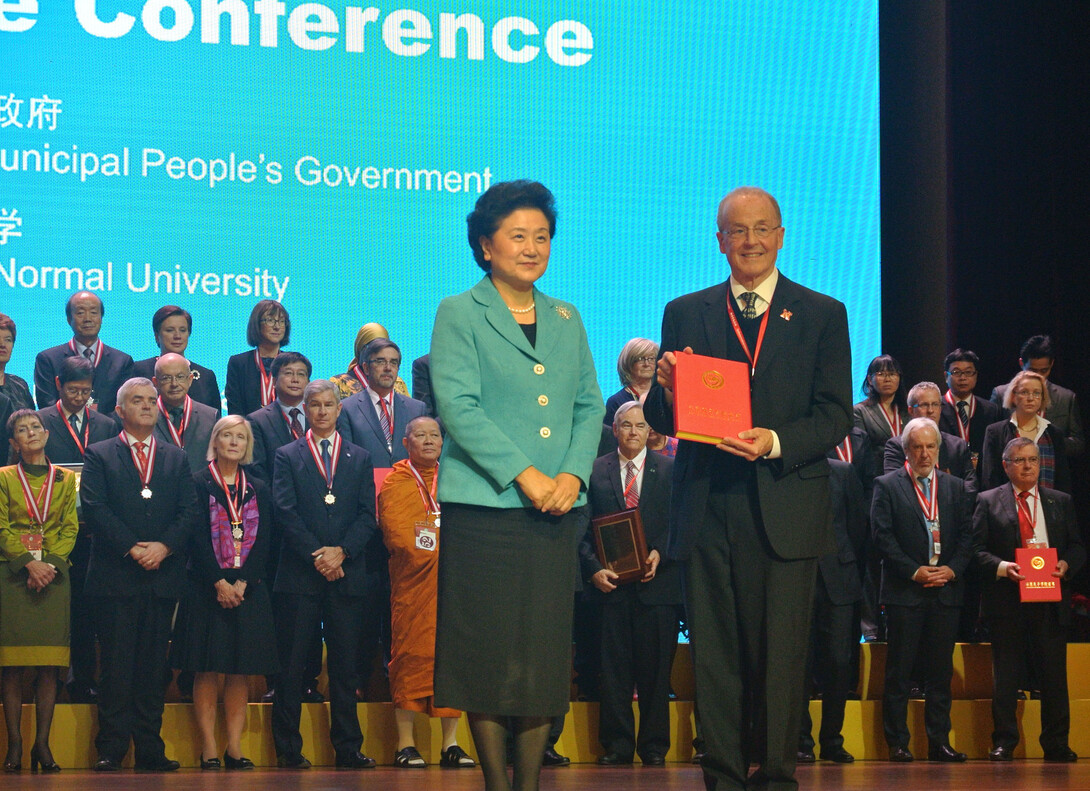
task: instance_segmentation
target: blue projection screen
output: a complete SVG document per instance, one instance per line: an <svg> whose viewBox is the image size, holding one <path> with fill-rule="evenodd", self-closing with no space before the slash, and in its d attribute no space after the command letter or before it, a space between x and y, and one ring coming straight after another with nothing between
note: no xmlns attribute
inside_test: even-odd
<svg viewBox="0 0 1090 791"><path fill-rule="evenodd" d="M180 304L195 316L188 356L225 377L227 356L246 349L245 320L257 298L281 299L293 317L292 348L311 356L317 377L346 371L357 327L368 320L384 323L408 360L427 352L434 311L441 297L467 289L480 277L465 238L465 216L488 184L519 177L542 180L558 196L558 233L542 290L575 303L584 317L605 395L618 389L614 361L630 336L659 337L662 308L669 298L725 280L727 268L714 237L717 201L731 186L762 185L779 198L787 231L779 266L788 277L845 301L850 319L857 383L880 344L878 30L877 1L831 3L790 1L612 2L417 0L379 6L283 0L0 0L0 310L14 317L20 331L9 371L30 379L35 352L69 339L63 301L79 287L98 291L106 304L103 340L141 359L155 355L150 315L163 304Z"/></svg>

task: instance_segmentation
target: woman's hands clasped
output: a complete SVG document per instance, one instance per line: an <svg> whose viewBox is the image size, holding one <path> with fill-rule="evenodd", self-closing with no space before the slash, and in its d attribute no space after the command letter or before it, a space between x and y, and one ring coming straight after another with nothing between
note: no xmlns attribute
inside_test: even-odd
<svg viewBox="0 0 1090 791"><path fill-rule="evenodd" d="M515 481L525 496L529 499L536 510L558 516L567 513L572 507L578 497L581 487L580 479L569 473L560 473L554 479L532 466L516 476Z"/></svg>

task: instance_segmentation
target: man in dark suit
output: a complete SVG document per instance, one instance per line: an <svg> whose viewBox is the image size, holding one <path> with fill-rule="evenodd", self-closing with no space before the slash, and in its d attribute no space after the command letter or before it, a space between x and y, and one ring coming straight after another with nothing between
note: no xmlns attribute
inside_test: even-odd
<svg viewBox="0 0 1090 791"><path fill-rule="evenodd" d="M366 567L365 547L376 531L374 473L367 451L341 438L335 428L341 408L336 387L326 379L309 382L303 397L310 429L304 437L278 449L274 463L273 491L276 521L283 534L280 562L274 586L277 607L282 619L277 628L282 672L273 707L273 736L279 767L301 769L311 766L301 752L303 739L299 731L302 695L309 649L320 623L324 626L330 694L330 734L338 768L360 769L373 767L376 762L361 752L363 738L357 716L355 691L356 669L368 584L375 571Z"/></svg>
<svg viewBox="0 0 1090 791"><path fill-rule="evenodd" d="M1020 349L1019 365L1022 370L1030 370L1042 376L1046 381L1050 399L1050 405L1047 411L1047 418L1064 436L1066 453L1068 457L1081 455L1085 451L1086 443L1082 425L1082 418L1076 395L1073 391L1055 384L1049 378L1056 359L1052 338L1046 335L1035 335L1025 341ZM1009 385L1000 385L993 389L989 400L1002 406L1006 390Z"/></svg>
<svg viewBox="0 0 1090 791"><path fill-rule="evenodd" d="M592 530L588 530L580 546L582 575L596 590L593 597L601 608L601 684L599 740L606 753L598 758L599 765L631 764L634 752L639 754L645 766L662 766L670 746L669 711L670 674L677 644L678 623L677 608L681 601L680 571L675 563L660 564L660 547L664 552L669 532L669 509L673 460L647 450L648 427L639 401L624 403L615 413L613 422L619 450L599 457L594 463L588 496L593 518L638 507L649 551L650 570L639 583L616 585L618 575L598 562ZM639 693L640 727L637 740L632 708L633 687Z"/></svg>
<svg viewBox="0 0 1090 791"><path fill-rule="evenodd" d="M806 681L809 688L815 675L822 693L820 733L821 759L850 764L855 758L844 749L842 731L847 696L859 675L857 667L859 611L863 596L863 579L867 540L867 504L863 497L863 488L849 463L830 459L830 487L833 525L837 546L836 551L819 558ZM800 762L812 763L815 759L808 694L804 697L798 750Z"/></svg>
<svg viewBox="0 0 1090 791"><path fill-rule="evenodd" d="M63 359L56 380L59 401L37 412L42 424L49 432L45 455L55 464L83 464L85 450L91 445L117 436L118 424L108 416L85 407L93 388L94 368L88 359L78 356ZM69 560L72 565L70 571L71 622L70 639L71 656L67 686L70 701L74 703L95 703L97 699L95 633L92 608L84 592L84 588L91 548L91 536L80 508L80 528Z"/></svg>
<svg viewBox="0 0 1090 791"><path fill-rule="evenodd" d="M1073 762L1078 757L1069 747L1070 714L1067 681L1067 656L1066 635L1071 616L1069 579L1080 571L1087 557L1076 522L1072 498L1063 492L1038 487L1040 461L1037 446L1029 438L1017 437L1008 442L1003 453L1003 466L1011 482L979 495L973 519L978 542L977 560L988 581L984 589L983 610L991 631L994 691L992 708L994 728L989 758L994 761L1010 761L1019 740L1017 693L1028 660L1033 662L1041 688L1041 743L1046 761ZM1062 599L1058 602L1021 603L1017 582L1023 578L1022 570L1015 560L1016 547L1054 547L1059 560L1051 574L1059 579Z"/></svg>
<svg viewBox="0 0 1090 791"><path fill-rule="evenodd" d="M429 416L436 417L436 409L431 385L430 366L430 354L426 354L413 361L411 368L412 398L424 403Z"/></svg>
<svg viewBox="0 0 1090 791"><path fill-rule="evenodd" d="M188 394L193 381L193 373L187 360L179 354L167 353L159 357L155 365L155 375L153 381L159 393L158 406L159 415L154 432L158 442L176 445L185 451L192 473L197 474L207 467L209 462L206 456L213 428L220 417L220 411L192 399Z"/></svg>
<svg viewBox="0 0 1090 791"><path fill-rule="evenodd" d="M675 353L690 349L699 354L751 363L752 428L715 446L682 440L677 451L672 499L670 557L686 561L687 612L695 654L697 698L706 751L702 764L708 788L738 789L757 784L786 789L797 787L794 779L806 646L799 636L808 633L817 557L836 548L828 520L828 465L825 454L844 438L851 424L851 355L844 305L787 280L774 266L784 235L779 208L771 194L744 186L725 196L719 207L717 238L732 270L729 282L673 300L665 309L658 374L644 406L649 423L660 433L674 435L672 382ZM748 782L750 759L761 766Z"/></svg>
<svg viewBox="0 0 1090 791"><path fill-rule="evenodd" d="M968 490L974 494L977 490L977 480L974 466L968 444L957 436L940 430L940 443L937 465L940 470L963 480ZM911 418L923 417L932 420L938 426L943 403L941 393L937 385L930 382L920 382L910 389L907 397L908 409ZM884 474L905 466L905 451L900 437L892 437L886 444L884 450Z"/></svg>
<svg viewBox="0 0 1090 791"><path fill-rule="evenodd" d="M392 467L394 462L407 458L407 451L394 438L403 436L405 428L413 418L429 414L423 402L406 397L394 391L401 362L400 348L389 339L381 338L370 342L361 354L367 385L363 390L345 399L337 429L345 438L367 450L375 468Z"/></svg>
<svg viewBox="0 0 1090 791"><path fill-rule="evenodd" d="M988 425L1001 420L1006 416L1001 406L974 395L979 373L979 357L972 351L958 348L949 353L944 360L948 389L944 397L939 424L941 431L957 436L968 443L975 467L983 450L984 435Z"/></svg>
<svg viewBox="0 0 1090 791"><path fill-rule="evenodd" d="M156 391L149 380L135 377L120 386L117 409L124 427L121 435L88 447L81 483L82 510L94 536L85 593L93 598L101 652L102 670L98 702L97 771L118 771L132 739L137 770L174 771L179 765L165 756L161 731L168 644L175 603L185 589L185 554L195 518L196 494L185 454L179 448L154 440L153 431L157 416Z"/></svg>
<svg viewBox="0 0 1090 791"><path fill-rule="evenodd" d="M94 385L91 404L103 414L112 415L116 405L118 387L131 376L133 360L130 355L105 345L99 337L105 307L98 296L87 291L81 291L72 295L66 303L66 316L74 336L69 342L40 352L36 357L34 371L35 397L39 410L52 405L59 399L55 380L63 359L74 356L82 356L94 364Z"/></svg>
<svg viewBox="0 0 1090 791"><path fill-rule="evenodd" d="M962 577L973 556L972 511L974 497L959 478L942 472L937 466L940 436L936 422L923 417L910 419L901 436L909 465L877 478L871 510L872 537L883 566L881 602L887 608L888 642L883 703L883 726L892 761L907 762L914 760L908 746L907 705L914 661L919 653L924 674L925 725L929 743L929 761L964 762L967 756L949 745L952 656L963 596Z"/></svg>
<svg viewBox="0 0 1090 791"><path fill-rule="evenodd" d="M273 361L269 373L273 377L276 396L274 402L248 415L254 435L254 460L251 469L254 475L271 484L273 472L273 462L277 449L303 436L307 428L305 411L303 407L303 392L312 374L312 365L308 358L297 352L281 352Z"/></svg>

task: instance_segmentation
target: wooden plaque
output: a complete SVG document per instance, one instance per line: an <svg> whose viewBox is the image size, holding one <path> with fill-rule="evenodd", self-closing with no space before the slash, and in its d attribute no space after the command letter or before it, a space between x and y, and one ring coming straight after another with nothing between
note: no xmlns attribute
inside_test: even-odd
<svg viewBox="0 0 1090 791"><path fill-rule="evenodd" d="M596 545L598 559L603 567L619 575L614 584L625 584L642 579L650 569L647 547L641 516L637 508L606 515L593 519L591 523Z"/></svg>

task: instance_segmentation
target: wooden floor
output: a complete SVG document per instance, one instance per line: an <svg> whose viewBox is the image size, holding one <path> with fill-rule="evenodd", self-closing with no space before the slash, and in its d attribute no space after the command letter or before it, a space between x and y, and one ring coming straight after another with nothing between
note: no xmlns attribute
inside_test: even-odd
<svg viewBox="0 0 1090 791"><path fill-rule="evenodd" d="M247 773L205 772L189 769L167 775L139 775L128 771L106 776L87 771L64 771L57 775L35 776L28 773L25 768L21 775L0 775L0 787L24 790L38 788L78 791L145 791L150 787L167 791L260 789L271 791L334 791L356 786L394 791L479 791L483 785L479 770L408 770L385 767L359 772L340 772L326 768L297 772L262 769ZM866 791L893 789L900 791L1024 791L1064 791L1074 789L1090 789L1090 760L1073 765L1046 764L1038 760L1027 759L1004 764L975 761L955 766L919 762L909 765L894 765L884 761L866 761L847 766L824 764L800 767L797 775L801 789L836 789ZM652 791L703 791L700 768L685 764L668 764L666 768L602 768L584 764L542 770L541 791L625 791L629 789Z"/></svg>

